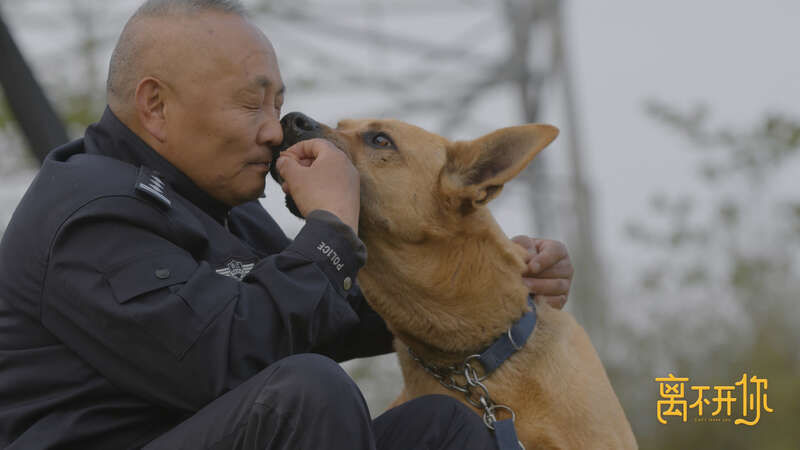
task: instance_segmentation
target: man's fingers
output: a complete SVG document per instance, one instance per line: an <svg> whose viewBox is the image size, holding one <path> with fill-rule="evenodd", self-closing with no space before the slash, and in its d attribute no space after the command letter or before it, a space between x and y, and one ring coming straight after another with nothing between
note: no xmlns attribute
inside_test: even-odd
<svg viewBox="0 0 800 450"><path fill-rule="evenodd" d="M535 273L529 264L529 272L524 275L534 275L538 278L554 279L558 278L571 279L574 273L574 269L569 259L565 258L556 263L556 264L544 270L541 270Z"/></svg>
<svg viewBox="0 0 800 450"><path fill-rule="evenodd" d="M538 295L552 296L567 295L570 287L570 281L566 279L550 279L528 278L523 278L524 282L531 292Z"/></svg>
<svg viewBox="0 0 800 450"><path fill-rule="evenodd" d="M329 142L322 139L311 139L298 142L291 146L281 153L282 157L284 155L292 157L297 160L304 159L315 159L319 154L326 144L331 145Z"/></svg>
<svg viewBox="0 0 800 450"><path fill-rule="evenodd" d="M321 138L315 138L301 141L291 146L281 153L281 155L294 156L296 160L301 161L308 160L312 162L318 158L334 152L344 154L341 150L336 147L332 142ZM307 165L311 164L303 164Z"/></svg>
<svg viewBox="0 0 800 450"><path fill-rule="evenodd" d="M556 296L551 296L537 295L536 298L544 301L548 303L552 307L558 309L562 309L566 302L566 296L562 295Z"/></svg>
<svg viewBox="0 0 800 450"><path fill-rule="evenodd" d="M356 232L358 228L359 200L359 175L346 153L340 150L329 141L322 139L313 139L295 143L282 153L277 162L276 168L285 182L281 189L291 194L300 213L304 216L315 209L322 209L331 212Z"/></svg>
<svg viewBox="0 0 800 450"><path fill-rule="evenodd" d="M291 156L282 154L278 159L276 163L276 167L278 170L280 175L284 180L284 185L287 185L289 180L292 178L292 174L293 172L299 164L296 154ZM283 190L286 192L286 189Z"/></svg>
<svg viewBox="0 0 800 450"><path fill-rule="evenodd" d="M282 178L289 179L292 177L292 173L299 167L310 167L318 157L329 148L335 149L331 143L323 139L311 139L298 142L281 153L276 166Z"/></svg>
<svg viewBox="0 0 800 450"><path fill-rule="evenodd" d="M534 239L524 235L518 235L511 238L512 241L529 251L531 255L536 253L535 243Z"/></svg>
<svg viewBox="0 0 800 450"><path fill-rule="evenodd" d="M560 309L565 305L574 271L565 245L558 241L531 238L526 236L515 236L512 241L526 249L528 253L526 260L527 269L523 274L523 281L531 293L535 294L537 298L547 302L552 307Z"/></svg>
<svg viewBox="0 0 800 450"><path fill-rule="evenodd" d="M565 245L558 241L546 240L536 240L538 253L533 256L528 264L529 268L535 273L548 269L553 266L562 259L567 258L568 254Z"/></svg>

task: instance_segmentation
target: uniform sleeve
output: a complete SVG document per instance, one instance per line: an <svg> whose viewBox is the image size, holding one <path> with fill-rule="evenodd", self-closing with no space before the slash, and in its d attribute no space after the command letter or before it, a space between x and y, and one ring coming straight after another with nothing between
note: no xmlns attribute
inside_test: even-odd
<svg viewBox="0 0 800 450"><path fill-rule="evenodd" d="M203 248L203 228L188 221L179 221L139 199L123 196L98 199L81 208L62 225L51 246L41 307L42 323L65 344L117 386L165 407L195 411L278 359L293 354L311 351L325 343L336 342L361 321L346 297L352 288L343 280L353 278L363 263L348 236L323 220L309 219L294 241L280 253L261 259L243 281L219 275L203 260L208 256L185 250Z"/></svg>
<svg viewBox="0 0 800 450"><path fill-rule="evenodd" d="M355 358L373 356L393 352L393 337L382 318L370 307L357 284L353 283L347 299L359 319L358 324L342 330L329 341L319 342L311 351L323 354L339 362ZM236 208L232 211L230 225L231 232L266 255L281 251L291 244L289 240L259 202L253 202ZM316 210L308 214L308 220L321 221L328 224L349 242L351 247L356 249L355 254L357 260L361 261L366 258L366 250L352 229L328 211Z"/></svg>
<svg viewBox="0 0 800 450"><path fill-rule="evenodd" d="M357 325L343 330L332 339L321 343L312 350L316 353L321 353L339 362L355 358L373 356L393 352L393 336L389 331L384 320L370 307L358 285L354 283L348 297L349 303L360 319ZM335 215L326 211L317 210L310 212L307 219L323 221L341 233L344 238L356 251L359 259L365 259L366 249L351 228L339 220Z"/></svg>
<svg viewBox="0 0 800 450"><path fill-rule="evenodd" d="M368 304L360 289L357 285L347 299L359 318L359 323L355 326L347 329L330 341L323 342L317 347L313 351L327 356L339 362L345 361L356 358L375 356L393 352L393 335L388 329L385 322Z"/></svg>

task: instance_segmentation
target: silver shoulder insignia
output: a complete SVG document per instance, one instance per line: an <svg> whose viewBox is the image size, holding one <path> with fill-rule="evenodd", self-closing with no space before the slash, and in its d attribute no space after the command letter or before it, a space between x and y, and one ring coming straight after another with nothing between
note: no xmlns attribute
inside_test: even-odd
<svg viewBox="0 0 800 450"><path fill-rule="evenodd" d="M155 200L162 205L168 208L171 207L171 202L167 196L166 186L158 173L144 166L141 166L139 172L136 182L135 187L136 190Z"/></svg>

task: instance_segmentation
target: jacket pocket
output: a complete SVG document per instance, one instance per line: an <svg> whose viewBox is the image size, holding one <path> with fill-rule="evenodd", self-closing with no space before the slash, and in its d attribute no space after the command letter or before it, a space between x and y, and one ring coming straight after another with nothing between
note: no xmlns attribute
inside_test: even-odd
<svg viewBox="0 0 800 450"><path fill-rule="evenodd" d="M169 286L186 282L198 266L197 262L185 254L176 252L172 253L153 255L135 260L113 270L106 274L106 278L118 303L123 304L140 295Z"/></svg>
<svg viewBox="0 0 800 450"><path fill-rule="evenodd" d="M179 293L198 272L198 268L203 266L186 253L175 252L148 256L130 262L107 273L106 278L116 301L121 309L122 314L131 318L142 327L177 358L182 359L188 350L198 338L211 318L207 311L203 314L197 312Z"/></svg>

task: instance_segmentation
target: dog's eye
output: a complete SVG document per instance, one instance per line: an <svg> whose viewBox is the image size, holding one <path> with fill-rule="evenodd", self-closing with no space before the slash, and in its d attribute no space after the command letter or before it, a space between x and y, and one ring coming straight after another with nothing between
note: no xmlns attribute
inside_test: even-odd
<svg viewBox="0 0 800 450"><path fill-rule="evenodd" d="M391 143L387 137L381 134L377 135L373 138L373 142L377 145L385 147L391 145Z"/></svg>
<svg viewBox="0 0 800 450"><path fill-rule="evenodd" d="M370 133L367 137L369 144L374 147L378 148L391 149L395 148L394 144L390 137L386 134L382 132L375 133Z"/></svg>
<svg viewBox="0 0 800 450"><path fill-rule="evenodd" d="M390 147L392 146L392 142L389 138L389 137L382 133L377 133L372 139L372 143L378 146L379 147Z"/></svg>

